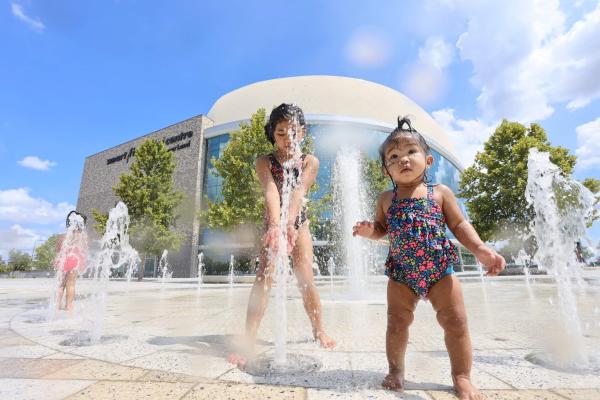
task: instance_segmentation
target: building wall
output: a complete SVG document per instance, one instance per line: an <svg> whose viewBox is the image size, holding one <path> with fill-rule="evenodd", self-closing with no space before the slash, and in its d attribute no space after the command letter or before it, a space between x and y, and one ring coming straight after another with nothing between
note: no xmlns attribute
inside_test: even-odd
<svg viewBox="0 0 600 400"><path fill-rule="evenodd" d="M203 115L199 115L119 145L86 158L81 183L76 209L88 216L88 221L94 223L92 216L92 209L107 213L118 201L111 188L118 183L120 175L129 171L130 166L135 156L133 150L147 139L164 140L168 147L174 149L176 164L174 175L174 183L176 190L184 192L184 199L178 210L179 216L175 230L183 235L182 245L179 251L169 253L168 261L173 270L173 277L188 277L197 275L197 253L199 225L197 214L200 205L204 172L204 130L212 125L212 121ZM90 226L88 230L90 235L97 237Z"/></svg>

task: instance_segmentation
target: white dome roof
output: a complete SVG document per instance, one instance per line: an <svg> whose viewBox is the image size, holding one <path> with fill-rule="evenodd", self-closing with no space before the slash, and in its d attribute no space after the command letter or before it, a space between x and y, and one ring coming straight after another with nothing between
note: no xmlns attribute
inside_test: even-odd
<svg viewBox="0 0 600 400"><path fill-rule="evenodd" d="M335 116L339 118L359 119L382 125L395 126L398 116L410 115L414 127L427 138L432 140L457 160L454 147L448 137L427 112L401 93L383 85L360 79L336 76L299 76L262 81L245 86L226 94L217 100L207 115L214 122L215 126L248 119L258 108L265 108L268 112L281 103L295 103L303 109L308 121L314 116Z"/></svg>

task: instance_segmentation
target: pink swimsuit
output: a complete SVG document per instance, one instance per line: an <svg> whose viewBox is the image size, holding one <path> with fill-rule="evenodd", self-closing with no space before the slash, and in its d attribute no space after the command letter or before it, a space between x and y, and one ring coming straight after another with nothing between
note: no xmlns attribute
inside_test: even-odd
<svg viewBox="0 0 600 400"><path fill-rule="evenodd" d="M65 261L63 265L62 272L67 273L85 264L85 258L81 250L77 247L71 247L66 249L65 254Z"/></svg>

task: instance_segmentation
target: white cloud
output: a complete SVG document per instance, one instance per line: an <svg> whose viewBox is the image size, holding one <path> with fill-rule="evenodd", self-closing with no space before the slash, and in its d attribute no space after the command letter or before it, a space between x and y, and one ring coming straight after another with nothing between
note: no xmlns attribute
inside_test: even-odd
<svg viewBox="0 0 600 400"><path fill-rule="evenodd" d="M600 167L600 117L585 124L581 125L576 128L578 148L577 147L576 154L578 158L577 168L585 169L595 167Z"/></svg>
<svg viewBox="0 0 600 400"><path fill-rule="evenodd" d="M16 3L11 3L11 8L13 15L26 24L32 29L39 32L43 31L45 29L45 25L38 19L34 19L25 14L22 6Z"/></svg>
<svg viewBox="0 0 600 400"><path fill-rule="evenodd" d="M56 165L58 163L47 160L43 160L35 156L28 156L17 162L22 166L38 170L47 170Z"/></svg>
<svg viewBox="0 0 600 400"><path fill-rule="evenodd" d="M49 224L63 221L69 211L76 208L67 202L61 202L55 205L43 199L31 197L27 188L19 188L17 189L0 190L0 220L22 223L27 222L42 224Z"/></svg>
<svg viewBox="0 0 600 400"><path fill-rule="evenodd" d="M371 28L363 27L354 32L347 43L345 50L346 56L350 61L358 66L370 68L375 67L379 67L385 64L391 56L391 47L387 38L380 32Z"/></svg>
<svg viewBox="0 0 600 400"><path fill-rule="evenodd" d="M462 60L468 60L473 64L474 74L471 81L481 92L478 98L478 105L484 117L491 120L505 117L524 122L544 119L553 113L557 104L567 103L567 108L572 109L583 107L600 96L600 80L596 78L600 65L600 4L569 28L565 27L566 16L557 0L511 0L499 2L486 2L464 1L459 4L468 20L467 30L458 37L457 45Z"/></svg>
<svg viewBox="0 0 600 400"><path fill-rule="evenodd" d="M34 245L38 245L42 243L43 237L31 229L25 228L18 224L16 224L6 229L0 229L0 253L7 262L8 252L13 249L24 251L31 254Z"/></svg>
<svg viewBox="0 0 600 400"><path fill-rule="evenodd" d="M432 112L433 118L449 136L461 161L466 168L473 163L476 153L483 150L483 144L490 136L494 131L498 123L487 124L480 120L467 120L456 118L453 109L444 109Z"/></svg>
<svg viewBox="0 0 600 400"><path fill-rule="evenodd" d="M402 86L404 92L418 103L423 104L430 104L440 99L446 92L448 84L445 69L453 60L455 55L455 47L447 42L442 38L438 36L432 36L426 40L424 46L419 49L419 59L416 63L409 65L401 77Z"/></svg>
<svg viewBox="0 0 600 400"><path fill-rule="evenodd" d="M424 46L419 49L419 60L423 63L442 70L452 62L455 55L455 46L447 42L441 36L434 36L427 39Z"/></svg>

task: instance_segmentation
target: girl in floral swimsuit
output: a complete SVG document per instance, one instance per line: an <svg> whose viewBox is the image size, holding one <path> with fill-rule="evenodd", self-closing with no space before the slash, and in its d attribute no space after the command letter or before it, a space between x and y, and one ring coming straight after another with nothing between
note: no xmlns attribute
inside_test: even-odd
<svg viewBox="0 0 600 400"><path fill-rule="evenodd" d="M460 399L481 399L482 395L470 381L472 351L461 287L453 268L458 262L455 246L446 236L446 228L488 268L487 275L496 275L504 268L505 262L501 256L483 243L474 229L462 215L452 191L446 186L429 184L428 170L434 163L428 145L422 136L412 128L409 119L398 119L398 126L386 139L379 150L384 172L392 180L393 190L382 193L377 200L375 221L360 221L354 226L352 234L376 240L388 235L390 244L385 273L389 277L387 293L388 303L388 322L386 336L386 352L390 371L382 383L384 387L394 390L402 390L404 386L404 358L408 340L408 329L413 320L417 302L421 298L430 300L445 334L444 338L451 362L451 372L455 389Z"/></svg>

